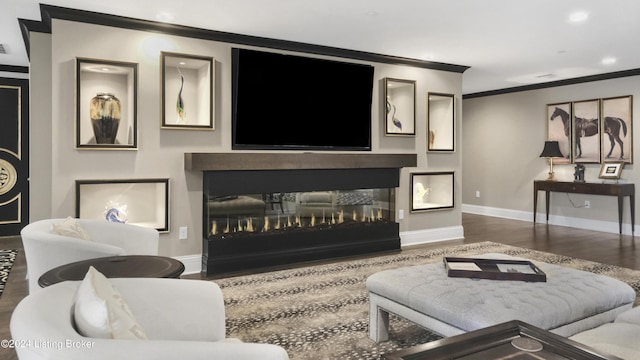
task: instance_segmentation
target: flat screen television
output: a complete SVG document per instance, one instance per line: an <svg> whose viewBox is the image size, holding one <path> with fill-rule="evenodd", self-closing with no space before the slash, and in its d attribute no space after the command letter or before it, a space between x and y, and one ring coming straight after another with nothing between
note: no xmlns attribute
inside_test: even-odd
<svg viewBox="0 0 640 360"><path fill-rule="evenodd" d="M232 55L232 149L281 150L326 150L371 151L371 117L373 74L374 66L252 50L233 48Z"/></svg>

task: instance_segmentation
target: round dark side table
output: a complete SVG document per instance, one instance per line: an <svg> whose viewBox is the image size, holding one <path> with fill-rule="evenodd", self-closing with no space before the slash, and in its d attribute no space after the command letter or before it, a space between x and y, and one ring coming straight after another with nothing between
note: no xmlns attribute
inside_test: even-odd
<svg viewBox="0 0 640 360"><path fill-rule="evenodd" d="M90 266L92 266L108 278L131 277L164 278L179 278L185 269L184 264L177 260L169 257L142 255L128 255L124 256L114 256L90 259L63 265L52 269L46 272L39 278L38 283L41 287L46 287L63 281L72 280L83 280Z"/></svg>

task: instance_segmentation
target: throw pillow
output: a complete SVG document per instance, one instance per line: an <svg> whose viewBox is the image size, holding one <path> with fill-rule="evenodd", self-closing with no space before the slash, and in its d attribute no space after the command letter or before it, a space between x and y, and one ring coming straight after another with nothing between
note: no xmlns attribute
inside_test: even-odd
<svg viewBox="0 0 640 360"><path fill-rule="evenodd" d="M74 318L78 332L82 335L87 337L117 339L147 339L146 333L138 323L127 304L118 291L105 276L91 266L84 279L79 286L76 296L74 310Z"/></svg>
<svg viewBox="0 0 640 360"><path fill-rule="evenodd" d="M85 240L90 240L90 236L84 228L80 224L76 219L71 217L67 217L63 222L57 223L52 224L50 232L54 234L82 239Z"/></svg>

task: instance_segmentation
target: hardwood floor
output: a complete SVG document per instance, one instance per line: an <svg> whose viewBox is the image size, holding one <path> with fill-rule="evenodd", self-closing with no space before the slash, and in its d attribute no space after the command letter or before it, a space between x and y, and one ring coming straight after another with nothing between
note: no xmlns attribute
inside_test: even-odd
<svg viewBox="0 0 640 360"><path fill-rule="evenodd" d="M564 255L619 266L640 270L640 253L634 237L579 229L513 220L470 214L463 214L462 221L465 233L464 240L447 241L434 244L420 245L429 248L443 247L456 244L490 241ZM28 294L28 285L26 279L26 263L21 242L17 237L0 238L0 249L19 249L18 254L4 291L0 297L0 339L10 339L9 323L12 311L20 300ZM14 351L8 349L0 348L0 360L10 360L17 359ZM199 275L194 275L189 278L199 278Z"/></svg>
<svg viewBox="0 0 640 360"><path fill-rule="evenodd" d="M568 227L558 226L504 219L479 215L463 214L463 223L465 235L464 243L490 241L547 252L579 258L633 269L640 270L640 250L636 245L636 239L631 236L577 229Z"/></svg>
<svg viewBox="0 0 640 360"><path fill-rule="evenodd" d="M19 237L0 237L0 249L14 249L18 250L17 256L10 273L4 290L0 297L0 340L11 339L9 328L10 319L14 308L24 297L28 295L28 283L26 279L26 262L21 241ZM12 360L17 358L14 350L0 347L0 360Z"/></svg>

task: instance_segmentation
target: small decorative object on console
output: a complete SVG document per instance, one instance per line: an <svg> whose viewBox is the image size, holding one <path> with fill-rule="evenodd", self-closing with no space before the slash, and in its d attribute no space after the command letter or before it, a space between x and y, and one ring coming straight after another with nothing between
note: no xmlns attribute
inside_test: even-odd
<svg viewBox="0 0 640 360"><path fill-rule="evenodd" d="M553 167L553 158L562 158L565 156L561 152L559 146L559 141L545 141L544 147L542 152L539 157L544 157L549 159L549 169L547 181L554 181L556 180L554 176Z"/></svg>
<svg viewBox="0 0 640 360"><path fill-rule="evenodd" d="M574 182L585 182L584 175L585 169L584 165L580 164L578 164L575 166L574 177Z"/></svg>
<svg viewBox="0 0 640 360"><path fill-rule="evenodd" d="M602 164L599 176L599 178L604 179L619 179L621 175L622 170L625 164L624 162L607 162Z"/></svg>

